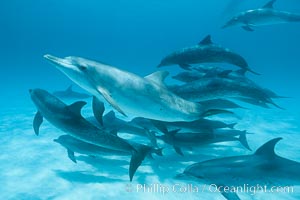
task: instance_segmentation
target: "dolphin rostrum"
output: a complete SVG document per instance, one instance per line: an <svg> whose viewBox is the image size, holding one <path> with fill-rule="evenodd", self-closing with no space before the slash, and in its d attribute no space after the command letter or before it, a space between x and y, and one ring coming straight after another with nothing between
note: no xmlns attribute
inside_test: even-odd
<svg viewBox="0 0 300 200"><path fill-rule="evenodd" d="M210 115L221 113L228 113L228 111L213 109L207 110L200 104L188 101L176 95L168 90L164 84L163 81L169 73L165 71L158 71L143 78L129 72L121 70L112 66L78 57L72 57L60 58L49 55L43 56L52 63L69 78L81 87L86 90L94 96L94 99L100 99L103 97L114 108L125 116L132 115L138 117L143 117L151 119L166 121L191 121Z"/></svg>
<svg viewBox="0 0 300 200"><path fill-rule="evenodd" d="M280 187L298 185L300 184L300 163L279 156L275 153L274 148L278 141L283 138L276 138L267 142L259 148L256 151L253 155L237 156L215 159L193 164L185 169L183 174L177 177L187 177L196 178L197 181L201 181L218 186L219 190L226 199L240 199L235 192L237 190L245 185L249 187L258 187L258 186L269 189L272 187ZM224 190L225 187L231 188L228 191ZM255 188L258 190L262 188Z"/></svg>
<svg viewBox="0 0 300 200"><path fill-rule="evenodd" d="M194 46L181 49L170 54L161 60L161 63L157 66L159 67L171 65L178 65L184 69L189 70L191 66L190 64L205 63L226 63L234 65L251 72L257 74L256 72L249 68L248 64L244 58L238 54L233 52L230 50L219 45L215 44L211 41L211 35L207 35L201 42Z"/></svg>
<svg viewBox="0 0 300 200"><path fill-rule="evenodd" d="M276 10L272 7L276 0L271 0L265 5L261 8L250 10L243 12L240 13L228 21L222 28L225 28L231 26L237 25L241 25L243 29L247 30L248 31L253 31L253 27L258 26L276 24L283 23L296 22L300 22L300 15L284 11L282 11Z"/></svg>
<svg viewBox="0 0 300 200"><path fill-rule="evenodd" d="M38 134L40 125L43 121L43 117L52 124L56 127L65 132L69 135L77 139L87 143L112 150L126 152L130 153L132 155L130 163L129 171L130 181L132 180L134 174L141 163L144 159L150 147L144 146L146 148L136 149L130 144L125 140L119 137L115 134L108 133L103 130L96 127L82 117L81 112L82 107L86 104L86 102L80 101L74 103L68 106L56 97L52 95L46 91L41 89L35 89L29 91L32 100L38 110L34 118L33 126L36 134Z"/></svg>

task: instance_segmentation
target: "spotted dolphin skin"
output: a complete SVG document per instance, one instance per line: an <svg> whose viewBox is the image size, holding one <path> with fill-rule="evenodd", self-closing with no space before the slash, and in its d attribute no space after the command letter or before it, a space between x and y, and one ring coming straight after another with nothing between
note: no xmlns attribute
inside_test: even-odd
<svg viewBox="0 0 300 200"><path fill-rule="evenodd" d="M190 70L191 64L206 63L226 63L234 65L251 72L257 74L256 72L249 68L248 64L244 58L238 54L233 52L230 50L219 45L213 43L209 34L200 42L197 45L181 49L170 54L161 60L161 63L157 66L159 67L173 65L178 65L184 69Z"/></svg>
<svg viewBox="0 0 300 200"><path fill-rule="evenodd" d="M263 186L269 189L272 187L280 187L298 185L300 184L300 163L279 156L274 152L274 148L278 141L283 138L276 138L267 142L259 148L256 151L253 155L239 156L228 157L210 160L194 164L186 168L183 174L182 174L177 177L194 178L198 181L202 181L206 183L217 185L224 197L229 200L236 199L240 199L234 190L223 190L226 186L233 189L235 188L242 187L244 184L250 187Z"/></svg>
<svg viewBox="0 0 300 200"><path fill-rule="evenodd" d="M34 118L33 125L35 133L38 135L39 131L39 128L42 123L44 118L53 125L78 140L100 147L115 151L127 152L128 154L132 155L130 163L129 171L130 181L131 181L137 169L140 165L144 159L146 155L149 150L147 146L143 147L145 148L137 149L135 148L125 140L121 138L114 134L107 133L103 130L96 127L90 123L82 117L81 112L82 107L86 104L86 102L80 101L74 103L68 106L61 101L56 97L44 90L40 89L35 89L29 91L32 100L38 110Z"/></svg>
<svg viewBox="0 0 300 200"><path fill-rule="evenodd" d="M276 24L283 23L296 22L300 22L300 14L296 14L284 11L280 11L273 8L273 4L274 4L276 0L271 0L265 5L261 8L250 10L243 12L240 13L228 21L222 28L224 28L236 25L241 25L243 29L247 30L248 31L253 31L253 27L259 26Z"/></svg>
<svg viewBox="0 0 300 200"><path fill-rule="evenodd" d="M78 57L70 57L60 58L50 55L43 56L53 64L68 77L82 88L84 89L93 95L95 99L99 100L103 98L116 110L125 116L133 116L165 121L192 121L208 115L227 112L223 110L212 109L208 110L199 104L185 100L171 92L167 89L163 82L163 81L169 73L165 71L158 71L143 78L132 73L118 69L118 68L105 64Z"/></svg>

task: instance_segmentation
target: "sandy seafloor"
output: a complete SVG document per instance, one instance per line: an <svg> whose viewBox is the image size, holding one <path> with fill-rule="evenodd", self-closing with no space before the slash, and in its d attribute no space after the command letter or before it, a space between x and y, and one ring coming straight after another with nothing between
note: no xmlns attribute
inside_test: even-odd
<svg viewBox="0 0 300 200"><path fill-rule="evenodd" d="M70 161L64 148L52 140L64 133L44 120L40 130L40 136L35 135L32 128L32 122L36 109L27 97L25 101L14 100L21 103L14 107L6 107L0 116L1 120L0 130L1 134L0 157L1 168L0 173L0 199L121 199L223 199L222 195L208 191L207 187L202 191L203 183L186 180L180 180L173 178L182 171L190 164L207 159L235 155L242 155L254 153L244 149L238 142L223 143L218 145L197 149L192 153L186 149L184 157L177 155L171 147L166 145L163 157L155 156L155 161L145 160L136 173L133 182L129 183L128 172L128 165L129 157L106 156L102 158L94 158L77 154L77 164ZM295 110L286 110L257 108L247 105L252 109L244 110L235 110L238 116L236 128L240 130L246 130L255 134L248 135L249 144L253 150L268 140L277 137L285 138L276 145L276 152L281 156L300 162L299 133L299 116ZM294 192L290 194L279 193L273 194L259 193L254 195L238 193L242 199L300 199L300 187L294 187ZM151 192L137 191L138 183L161 187ZM200 191L190 190L181 193L179 187L186 188L189 184L198 187ZM90 104L83 109L83 116L91 116ZM162 187L168 187L170 191L165 193L162 192ZM175 184L175 193L171 190ZM295 99L283 101L295 101ZM108 111L110 106L106 106Z"/></svg>

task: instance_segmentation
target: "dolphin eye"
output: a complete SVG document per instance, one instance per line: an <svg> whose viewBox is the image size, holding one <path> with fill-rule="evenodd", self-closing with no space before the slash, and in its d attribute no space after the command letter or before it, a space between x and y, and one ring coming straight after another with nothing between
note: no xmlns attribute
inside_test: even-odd
<svg viewBox="0 0 300 200"><path fill-rule="evenodd" d="M86 66L80 65L77 67L82 71L84 71L88 68Z"/></svg>

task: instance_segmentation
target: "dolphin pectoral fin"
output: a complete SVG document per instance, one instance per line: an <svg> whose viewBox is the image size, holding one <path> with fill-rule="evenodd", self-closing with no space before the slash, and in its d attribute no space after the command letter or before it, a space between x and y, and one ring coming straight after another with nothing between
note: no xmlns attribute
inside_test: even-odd
<svg viewBox="0 0 300 200"><path fill-rule="evenodd" d="M191 70L191 68L192 66L188 64L179 64L180 67L185 70Z"/></svg>
<svg viewBox="0 0 300 200"><path fill-rule="evenodd" d="M129 169L129 173L130 183L132 180L134 175L138 168L141 164L142 162L149 153L149 152L151 148L149 146L141 145L137 150L133 152L130 163Z"/></svg>
<svg viewBox="0 0 300 200"><path fill-rule="evenodd" d="M247 149L251 151L253 150L249 147L249 146L246 136L246 131L242 132L244 133L241 133L238 139L243 146Z"/></svg>
<svg viewBox="0 0 300 200"><path fill-rule="evenodd" d="M81 111L82 107L86 105L87 103L83 101L78 101L68 106L68 109L78 116L82 116L81 113Z"/></svg>
<svg viewBox="0 0 300 200"><path fill-rule="evenodd" d="M75 163L77 163L74 153L74 152L69 149L67 149L67 152L69 159Z"/></svg>
<svg viewBox="0 0 300 200"><path fill-rule="evenodd" d="M68 92L72 92L73 90L72 89L73 85L71 85L64 91Z"/></svg>
<svg viewBox="0 0 300 200"><path fill-rule="evenodd" d="M102 95L109 104L120 113L126 117L127 117L127 116L123 111L117 104L111 96L109 92L106 90L100 87L97 87L97 89Z"/></svg>
<svg viewBox="0 0 300 200"><path fill-rule="evenodd" d="M276 0L272 0L270 1L263 6L262 8L268 8L272 9L273 8L273 4L277 1Z"/></svg>
<svg viewBox="0 0 300 200"><path fill-rule="evenodd" d="M228 200L241 200L238 195L234 192L229 192L231 191L227 192L223 191L222 190L220 191L223 196Z"/></svg>
<svg viewBox="0 0 300 200"><path fill-rule="evenodd" d="M247 25L241 27L245 30L251 32L255 31L247 24Z"/></svg>
<svg viewBox="0 0 300 200"><path fill-rule="evenodd" d="M104 103L100 101L94 96L93 97L92 104L92 108L94 116L99 123L103 126L103 114L105 110Z"/></svg>
<svg viewBox="0 0 300 200"><path fill-rule="evenodd" d="M180 147L174 146L173 147L177 154L180 154L178 155L184 156L184 155Z"/></svg>
<svg viewBox="0 0 300 200"><path fill-rule="evenodd" d="M37 136L39 135L39 131L40 125L41 125L43 121L43 117L39 111L38 111L35 116L33 122L33 127L34 131Z"/></svg>

